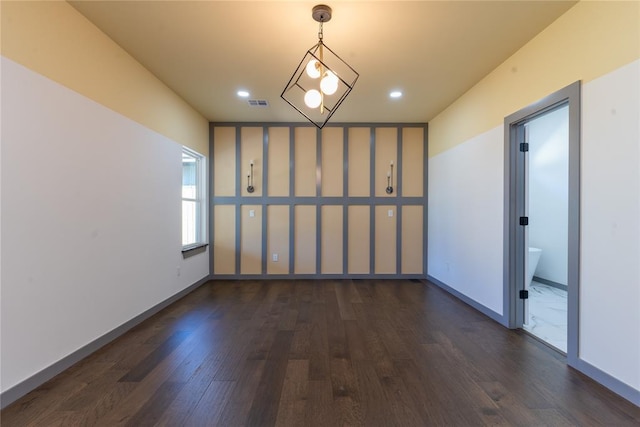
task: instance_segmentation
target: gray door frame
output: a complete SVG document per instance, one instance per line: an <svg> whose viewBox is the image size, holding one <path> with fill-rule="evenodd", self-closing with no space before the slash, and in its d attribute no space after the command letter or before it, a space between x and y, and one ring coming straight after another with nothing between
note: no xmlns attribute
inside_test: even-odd
<svg viewBox="0 0 640 427"><path fill-rule="evenodd" d="M580 138L581 82L577 81L542 99L506 117L504 121L504 251L504 273L503 277L504 295L503 312L509 328L521 328L523 304L518 295L520 290L524 289L524 263L525 249L524 226L519 225L519 217L523 216L525 200L524 187L524 155L519 155L519 144L522 140L524 123L564 105L568 105L569 125L568 234L568 323L567 361L569 365L577 364L578 356L579 309L578 302L579 293L580 251Z"/></svg>

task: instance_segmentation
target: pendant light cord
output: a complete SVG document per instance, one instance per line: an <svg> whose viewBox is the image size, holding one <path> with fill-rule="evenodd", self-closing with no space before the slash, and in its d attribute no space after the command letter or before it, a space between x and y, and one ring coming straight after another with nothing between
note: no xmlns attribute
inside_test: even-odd
<svg viewBox="0 0 640 427"><path fill-rule="evenodd" d="M322 19L319 23L319 30L318 34L319 42L318 41L319 47L320 70L320 78L322 79L324 75L324 70L322 64L324 60L323 55L323 23ZM324 92L320 91L321 100L320 107L320 113L324 115Z"/></svg>

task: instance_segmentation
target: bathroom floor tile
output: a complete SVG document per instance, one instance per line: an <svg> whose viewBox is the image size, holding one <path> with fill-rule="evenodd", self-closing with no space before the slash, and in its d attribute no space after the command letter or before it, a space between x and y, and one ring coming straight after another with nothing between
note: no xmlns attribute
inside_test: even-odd
<svg viewBox="0 0 640 427"><path fill-rule="evenodd" d="M529 319L528 323L524 325L524 329L555 347L565 352L567 347L567 292L544 284L533 281L529 289Z"/></svg>

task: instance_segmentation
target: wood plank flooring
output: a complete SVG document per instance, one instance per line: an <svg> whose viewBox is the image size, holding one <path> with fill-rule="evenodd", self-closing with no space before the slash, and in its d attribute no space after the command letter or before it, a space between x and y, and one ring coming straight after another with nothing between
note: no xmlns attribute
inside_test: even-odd
<svg viewBox="0 0 640 427"><path fill-rule="evenodd" d="M521 332L508 330L428 282L359 280L325 281L215 281L206 284L3 410L0 415L2 426L358 426L446 426L519 425L640 426L640 409L566 365L564 357Z"/></svg>

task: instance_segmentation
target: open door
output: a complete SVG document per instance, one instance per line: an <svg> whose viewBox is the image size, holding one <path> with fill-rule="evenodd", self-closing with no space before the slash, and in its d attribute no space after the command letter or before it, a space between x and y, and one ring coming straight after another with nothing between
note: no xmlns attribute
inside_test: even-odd
<svg viewBox="0 0 640 427"><path fill-rule="evenodd" d="M505 311L509 319L509 327L525 329L535 335L542 319L533 314L539 309L532 299L533 292L538 298L548 287L566 287L566 337L561 344L557 341L548 343L567 354L569 363L577 359L578 334L579 236L579 177L580 83L576 82L540 101L505 118L505 272L504 276L505 298ZM539 165L549 165L555 162L563 147L556 140L564 132L565 138L564 172L552 172ZM560 264L564 264L564 270L558 274L548 272L549 266L556 268ZM551 184L544 181L564 175L564 179ZM565 130L551 128L564 120ZM557 231L555 223L563 223L563 231ZM546 250L537 246L547 246L547 260L543 259ZM555 193L563 195L564 201L557 198ZM556 209L564 203L564 209Z"/></svg>

